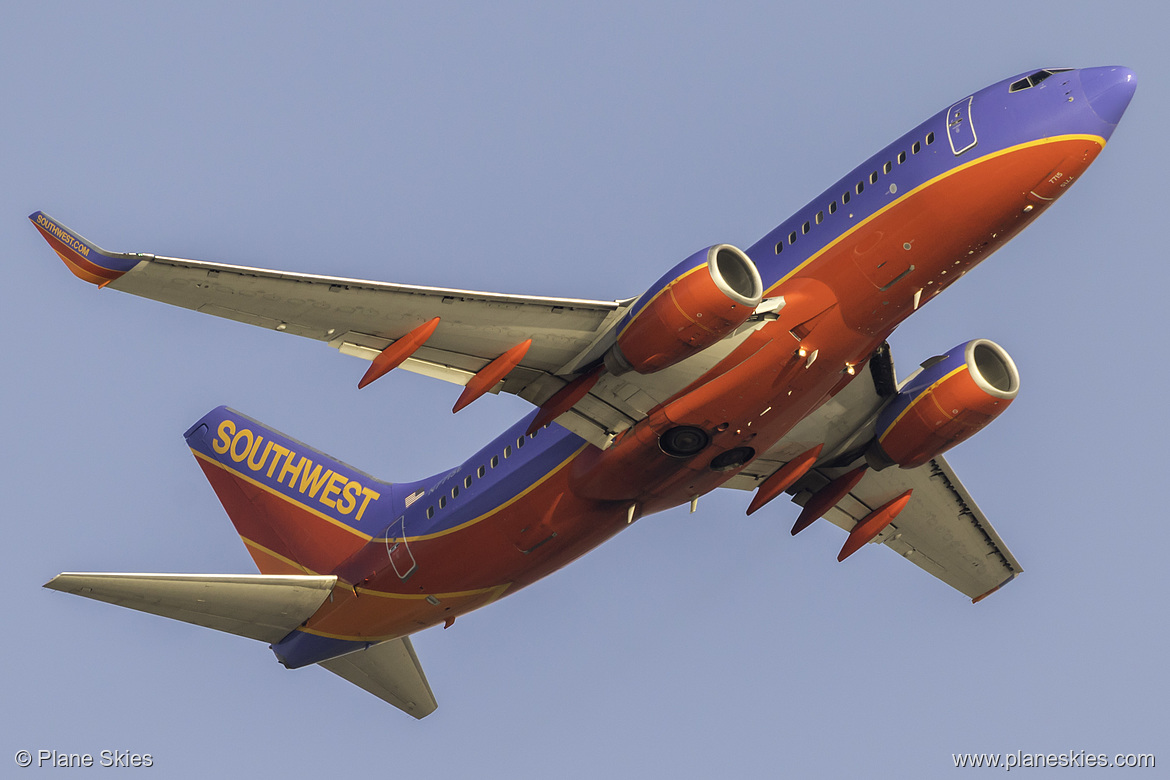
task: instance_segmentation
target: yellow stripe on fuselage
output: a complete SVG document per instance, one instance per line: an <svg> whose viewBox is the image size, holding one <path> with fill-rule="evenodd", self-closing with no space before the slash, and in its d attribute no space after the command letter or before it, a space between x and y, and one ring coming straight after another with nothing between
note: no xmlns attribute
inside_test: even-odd
<svg viewBox="0 0 1170 780"><path fill-rule="evenodd" d="M993 159L1037 146L1072 140L1088 140L1095 141L1103 148L1107 141L1101 136L1089 134L1070 134L1039 139L1003 149L970 161L938 175L899 197L849 229L800 264L765 291L764 298L770 297L775 290L856 231L916 194L951 176Z"/></svg>
<svg viewBox="0 0 1170 780"><path fill-rule="evenodd" d="M539 479L512 498L500 505L482 514L451 528L429 534L404 537L407 543L438 538L461 530L483 521L510 506L534 490L566 466L590 445L586 443ZM373 535L365 534L257 480L221 462L192 449L192 453L198 458L217 467L330 523L368 542L375 539ZM376 541L386 542L386 537L380 537ZM391 537L393 541L402 537Z"/></svg>
<svg viewBox="0 0 1170 780"><path fill-rule="evenodd" d="M538 480L534 482L517 495L500 505L472 519L451 528L429 534L404 537L389 537L390 541L405 540L407 543L433 539L451 534L469 527L489 518L510 506L534 490L560 471L577 457L590 444L586 443ZM376 540L386 542L387 538L380 538Z"/></svg>

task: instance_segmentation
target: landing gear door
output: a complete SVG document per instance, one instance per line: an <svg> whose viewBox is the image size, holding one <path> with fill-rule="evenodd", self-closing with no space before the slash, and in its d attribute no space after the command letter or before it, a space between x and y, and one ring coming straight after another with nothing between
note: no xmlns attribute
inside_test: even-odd
<svg viewBox="0 0 1170 780"><path fill-rule="evenodd" d="M973 95L951 106L947 115L947 131L949 142L953 152L956 156L961 154L977 144L977 137L971 116L971 108L973 101Z"/></svg>
<svg viewBox="0 0 1170 780"><path fill-rule="evenodd" d="M409 547L405 533L404 521L405 515L398 517L385 531L385 544L391 567L400 580L405 581L417 570L417 564Z"/></svg>

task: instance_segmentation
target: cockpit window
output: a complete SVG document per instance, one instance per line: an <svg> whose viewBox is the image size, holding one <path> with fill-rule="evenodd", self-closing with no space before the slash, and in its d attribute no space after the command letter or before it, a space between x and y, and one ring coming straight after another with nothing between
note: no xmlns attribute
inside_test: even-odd
<svg viewBox="0 0 1170 780"><path fill-rule="evenodd" d="M1051 68L1038 71L1012 83L1009 87L1009 92L1012 93L1028 89L1039 84L1054 74L1064 72L1071 71L1071 68Z"/></svg>

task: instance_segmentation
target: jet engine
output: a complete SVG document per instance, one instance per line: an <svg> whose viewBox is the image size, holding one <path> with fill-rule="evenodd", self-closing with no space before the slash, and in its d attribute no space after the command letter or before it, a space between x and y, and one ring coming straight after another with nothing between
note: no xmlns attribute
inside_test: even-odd
<svg viewBox="0 0 1170 780"><path fill-rule="evenodd" d="M879 415L876 424L876 441L866 458L878 469L895 464L903 468L912 468L922 465L975 434L1003 412L1019 392L1019 376L1015 364L1003 348L989 340L976 339L957 346L948 353L925 362L921 371L911 377Z"/></svg>
<svg viewBox="0 0 1170 780"><path fill-rule="evenodd" d="M635 303L618 328L616 343L605 355L605 364L610 373L617 375L631 370L644 374L653 373L676 363L718 342L746 322L762 299L763 287L760 275L752 260L742 251L728 244L719 244L697 252L672 269L645 292Z"/></svg>

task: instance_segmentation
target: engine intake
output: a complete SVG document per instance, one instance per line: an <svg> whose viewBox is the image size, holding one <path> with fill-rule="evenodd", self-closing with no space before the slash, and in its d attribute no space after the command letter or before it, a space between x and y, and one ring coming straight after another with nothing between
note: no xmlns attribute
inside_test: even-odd
<svg viewBox="0 0 1170 780"><path fill-rule="evenodd" d="M701 250L673 268L639 298L618 328L617 341L605 356L606 368L615 375L632 370L644 374L655 372L681 361L721 340L745 323L762 299L763 287L760 275L752 260L742 251L728 244L720 244Z"/></svg>
<svg viewBox="0 0 1170 780"><path fill-rule="evenodd" d="M922 465L975 434L1003 412L1019 392L1020 379L1016 366L1005 350L990 340L977 339L959 345L946 354L926 361L918 374L913 376L878 416L876 441L867 456L871 464L879 468L895 464L903 468L912 468Z"/></svg>

